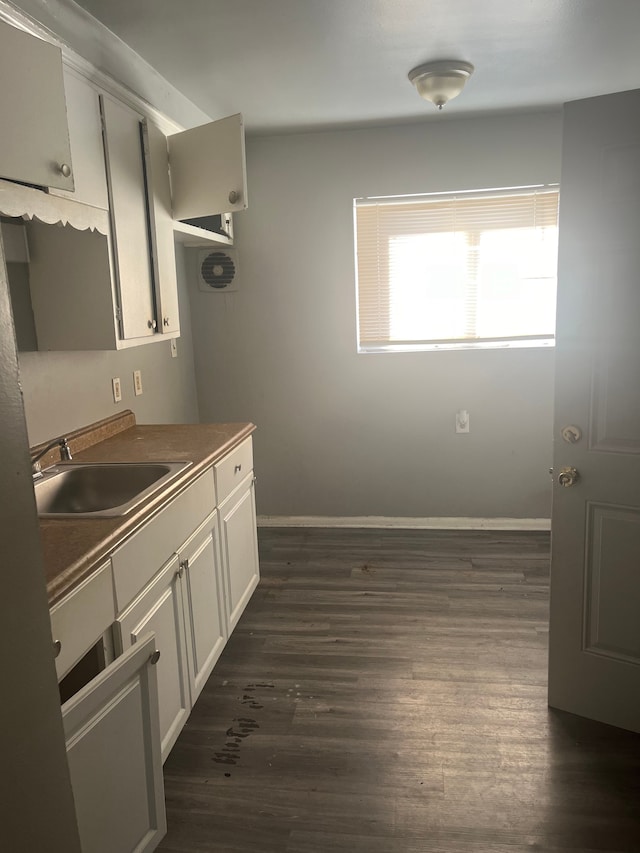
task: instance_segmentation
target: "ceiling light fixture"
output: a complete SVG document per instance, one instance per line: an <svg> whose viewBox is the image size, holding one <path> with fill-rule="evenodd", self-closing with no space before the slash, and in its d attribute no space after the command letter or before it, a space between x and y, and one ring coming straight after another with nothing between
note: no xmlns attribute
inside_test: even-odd
<svg viewBox="0 0 640 853"><path fill-rule="evenodd" d="M409 80L416 88L421 97L432 102L440 110L450 100L460 94L466 82L474 71L474 67L471 63L455 60L442 60L424 64L412 69L408 75Z"/></svg>

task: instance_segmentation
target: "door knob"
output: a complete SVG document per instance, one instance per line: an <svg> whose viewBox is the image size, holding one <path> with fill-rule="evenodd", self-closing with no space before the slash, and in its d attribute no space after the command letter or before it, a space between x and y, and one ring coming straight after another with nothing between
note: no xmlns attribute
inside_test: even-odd
<svg viewBox="0 0 640 853"><path fill-rule="evenodd" d="M562 468L558 476L558 484L564 487L569 487L574 485L579 478L579 474L576 468L568 466Z"/></svg>

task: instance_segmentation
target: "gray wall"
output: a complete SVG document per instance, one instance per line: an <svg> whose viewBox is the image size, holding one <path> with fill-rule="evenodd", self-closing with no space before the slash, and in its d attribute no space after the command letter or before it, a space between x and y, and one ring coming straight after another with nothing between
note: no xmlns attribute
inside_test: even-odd
<svg viewBox="0 0 640 853"><path fill-rule="evenodd" d="M357 355L352 202L353 197L525 185L559 181L562 116L560 112L442 121L410 126L255 138L247 141L249 210L235 217L241 281L241 292L222 295L198 292L192 279L190 288L200 414L203 421L252 420L259 426L255 438L259 512L268 515L539 517L550 516L553 350L525 349ZM470 411L470 435L454 434L454 414L460 407ZM193 255L187 260L195 277L196 261Z"/></svg>
<svg viewBox="0 0 640 853"><path fill-rule="evenodd" d="M128 408L134 410L138 423L198 422L198 412L195 387L189 304L187 296L182 246L176 246L180 304L181 337L177 340L178 358L171 358L169 341L161 341L115 352L20 352L19 359L30 445L35 444L111 415ZM113 402L111 377L121 377L123 400L118 405ZM142 370L143 394L135 398L133 390L133 372L136 368Z"/></svg>
<svg viewBox="0 0 640 853"><path fill-rule="evenodd" d="M4 256L0 245L0 437L0 520L2 548L2 594L0 598L0 669L3 681L3 700L0 704L0 752L3 768L0 784L0 848L17 853L51 850L79 853L80 848L65 748L45 585L29 460L12 321L4 268Z"/></svg>

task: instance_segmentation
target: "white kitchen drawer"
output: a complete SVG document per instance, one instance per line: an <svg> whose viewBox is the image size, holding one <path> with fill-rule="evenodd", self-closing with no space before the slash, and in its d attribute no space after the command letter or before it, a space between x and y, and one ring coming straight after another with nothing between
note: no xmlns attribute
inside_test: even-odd
<svg viewBox="0 0 640 853"><path fill-rule="evenodd" d="M50 613L53 641L60 644L60 650L55 662L58 678L62 678L115 621L115 610L111 565L108 560L88 578L60 602L51 609Z"/></svg>
<svg viewBox="0 0 640 853"><path fill-rule="evenodd" d="M214 466L216 489L219 504L221 504L244 479L253 468L252 439L248 438L232 451L222 460Z"/></svg>
<svg viewBox="0 0 640 853"><path fill-rule="evenodd" d="M145 587L158 571L183 544L204 519L215 509L215 494L212 470L208 470L183 492L174 499L112 554L117 613L122 612Z"/></svg>

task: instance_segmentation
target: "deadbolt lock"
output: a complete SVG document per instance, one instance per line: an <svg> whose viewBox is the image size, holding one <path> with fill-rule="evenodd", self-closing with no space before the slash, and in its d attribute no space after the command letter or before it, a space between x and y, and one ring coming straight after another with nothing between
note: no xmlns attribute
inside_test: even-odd
<svg viewBox="0 0 640 853"><path fill-rule="evenodd" d="M582 435L582 430L577 426L573 425L569 425L562 428L561 433L563 440L569 443L573 444L577 442L581 439Z"/></svg>

